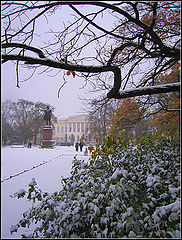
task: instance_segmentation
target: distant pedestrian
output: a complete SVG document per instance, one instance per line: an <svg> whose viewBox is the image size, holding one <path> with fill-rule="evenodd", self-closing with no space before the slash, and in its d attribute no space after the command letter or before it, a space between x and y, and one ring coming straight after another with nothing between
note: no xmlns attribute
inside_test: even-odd
<svg viewBox="0 0 182 240"><path fill-rule="evenodd" d="M78 142L76 142L75 147L77 152L78 152L78 148L79 146Z"/></svg>
<svg viewBox="0 0 182 240"><path fill-rule="evenodd" d="M84 154L86 156L88 156L88 149L86 147Z"/></svg>
<svg viewBox="0 0 182 240"><path fill-rule="evenodd" d="M28 144L28 148L31 148L32 144L29 140Z"/></svg>
<svg viewBox="0 0 182 240"><path fill-rule="evenodd" d="M80 150L82 153L83 143L83 142L81 140L79 146L80 144Z"/></svg>

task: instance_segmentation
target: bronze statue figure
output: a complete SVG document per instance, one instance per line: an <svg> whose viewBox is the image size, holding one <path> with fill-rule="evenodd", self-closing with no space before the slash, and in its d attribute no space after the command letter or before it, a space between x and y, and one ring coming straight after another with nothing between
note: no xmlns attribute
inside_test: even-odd
<svg viewBox="0 0 182 240"><path fill-rule="evenodd" d="M49 106L47 106L47 108L44 112L44 117L42 118L46 121L46 125L51 125L51 120L52 112L49 108Z"/></svg>

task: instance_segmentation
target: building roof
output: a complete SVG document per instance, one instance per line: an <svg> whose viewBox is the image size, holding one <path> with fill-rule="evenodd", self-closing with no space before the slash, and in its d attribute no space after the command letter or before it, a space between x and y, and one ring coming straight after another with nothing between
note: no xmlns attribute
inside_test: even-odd
<svg viewBox="0 0 182 240"><path fill-rule="evenodd" d="M82 121L87 121L87 115L85 114L81 114L72 116L65 117L61 117L57 118L57 123L62 122L75 122L73 121L77 122Z"/></svg>

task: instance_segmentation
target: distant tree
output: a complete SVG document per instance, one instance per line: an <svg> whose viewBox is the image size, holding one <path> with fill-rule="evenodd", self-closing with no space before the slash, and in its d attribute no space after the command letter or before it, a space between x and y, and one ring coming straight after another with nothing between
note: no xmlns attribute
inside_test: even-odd
<svg viewBox="0 0 182 240"><path fill-rule="evenodd" d="M32 139L32 131L29 125L29 121L31 118L33 107L33 102L22 99L20 99L16 102L13 102L12 107L12 113L13 111L12 117L14 121L14 126L16 134L20 135L24 142L25 143L30 139Z"/></svg>
<svg viewBox="0 0 182 240"><path fill-rule="evenodd" d="M32 118L29 121L29 125L32 131L33 138L34 144L37 144L37 138L40 133L41 135L41 127L45 124L45 120L43 120L44 109L45 110L47 106L47 105L43 103L39 102L35 102L37 103L34 103L32 114ZM52 125L56 120L56 118L52 112ZM53 112L54 108L53 105L52 107L51 105L50 107Z"/></svg>
<svg viewBox="0 0 182 240"><path fill-rule="evenodd" d="M180 135L180 102L181 98L179 93L175 92L176 93L171 93L156 95L150 98L155 103L156 108L154 112L159 112L159 114L158 114L153 117L152 126L155 128L156 134L160 135L165 133L169 136L173 138L177 138L178 139ZM159 81L164 84L170 82L176 82L180 80L178 68L180 66L174 66L172 70L169 74L167 74L160 76Z"/></svg>
<svg viewBox="0 0 182 240"><path fill-rule="evenodd" d="M5 145L9 144L12 138L13 134L13 130L12 126L8 123L4 117L3 115L1 121L2 121L2 125L1 126L3 130L2 133L2 144Z"/></svg>
<svg viewBox="0 0 182 240"><path fill-rule="evenodd" d="M37 136L40 132L41 128L44 124L43 115L45 110L47 106L48 105L40 102L36 103L22 99L20 99L16 102L6 101L2 104L3 106L3 122L2 129L4 141L5 140L13 137L13 133L16 138L16 135L21 136L23 142L27 144L27 141L34 140L34 144L37 144ZM51 106L50 106L53 111L55 107ZM53 114L53 118L56 119L54 116ZM10 131L10 126L11 128L12 131Z"/></svg>
<svg viewBox="0 0 182 240"><path fill-rule="evenodd" d="M111 116L113 113L113 107L111 103L106 102L103 104L102 102L101 106L98 101L93 100L89 103L87 103L88 108L87 112L88 112L89 116L88 118L90 126L90 132L92 136L92 139L96 140L100 143L102 142L102 138L104 138L107 133L107 127L108 121Z"/></svg>
<svg viewBox="0 0 182 240"><path fill-rule="evenodd" d="M150 116L149 118L143 118L141 121L137 122L134 130L135 131L134 134L137 140L141 139L143 137L149 137L153 135L154 135L154 128L151 124L152 120Z"/></svg>
<svg viewBox="0 0 182 240"><path fill-rule="evenodd" d="M131 98L127 98L129 99L124 99L120 100L119 106L117 110L113 114L108 122L108 131L109 133L113 131L113 129L115 130L118 136L121 134L122 134L122 130L126 130L129 134L130 136L134 136L135 134L135 128L138 123L143 119L144 113L140 108L140 97L139 99Z"/></svg>
<svg viewBox="0 0 182 240"><path fill-rule="evenodd" d="M170 137L178 140L180 136L180 112L178 111L172 111L168 110L170 111L163 111L159 114L156 116L154 116L154 119L152 124L155 128L155 131L156 135L161 135L165 133ZM168 105L174 110L175 109L180 109L180 99L177 100L175 100L172 104Z"/></svg>
<svg viewBox="0 0 182 240"><path fill-rule="evenodd" d="M120 1L116 3L96 1L97 2L57 1L47 1L43 2L21 1L2 2L2 49L3 47L2 62L4 63L11 60L16 62L17 79L17 86L19 86L19 67L22 62L24 66L31 66L33 72L41 66L46 67L44 72L48 72L52 69L57 70L57 74L62 70L66 70L65 74L74 77L85 77L86 83L90 82L94 84L95 89L104 90L108 99L114 98L118 99L135 96L148 95L156 93L163 93L180 90L180 82L155 87L157 78L161 73L165 73L171 69L180 59L180 1L149 1L145 2L141 1L132 1L126 2ZM48 26L46 33L41 33L37 23L45 18L47 22L44 27ZM65 10L71 11L69 20L66 24L63 16L61 15ZM56 15L57 19L61 17L59 25L55 24L50 27L49 22ZM112 84L107 78L103 78L104 74L112 73ZM129 88L133 88L128 94L124 91ZM37 43L38 36L42 42ZM92 50L92 54L90 54L90 47ZM61 87L67 82L65 80ZM105 24L108 20L110 24ZM146 85L148 88L143 89Z"/></svg>
<svg viewBox="0 0 182 240"><path fill-rule="evenodd" d="M5 145L10 144L13 134L13 119L11 117L11 113L12 113L10 109L11 109L12 103L10 100L5 100L7 101L2 102L1 117L1 122L2 140L3 145Z"/></svg>

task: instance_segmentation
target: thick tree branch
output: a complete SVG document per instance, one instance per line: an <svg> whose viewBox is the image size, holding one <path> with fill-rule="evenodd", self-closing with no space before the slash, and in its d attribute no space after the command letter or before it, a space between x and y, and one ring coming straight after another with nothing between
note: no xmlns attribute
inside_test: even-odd
<svg viewBox="0 0 182 240"><path fill-rule="evenodd" d="M111 66L91 66L75 65L62 62L60 62L46 58L43 59L31 57L19 55L10 54L6 55L2 54L2 59L6 61L11 60L15 60L24 61L26 65L27 64L39 64L43 66L48 66L50 67L62 69L76 71L81 72L96 73L101 72L112 71L114 72L117 67Z"/></svg>
<svg viewBox="0 0 182 240"><path fill-rule="evenodd" d="M167 37L163 40L163 34L166 34L166 29L161 33L161 27L157 25L156 16L160 16L162 4L159 2L150 3L130 2L121 2L120 5L123 4L123 9L114 4L98 1L93 2L61 1L49 1L44 4L34 3L33 2L24 4L17 2L5 3L2 5L8 7L3 16L5 25L2 48L13 48L13 55L11 50L2 55L2 62L13 60L17 60L17 70L19 61L23 61L26 64L45 66L54 68L88 73L89 77L94 74L111 71L114 75L114 84L112 89L107 94L107 98L120 98L134 96L140 96L179 90L179 86L170 86L164 85L159 91L159 86L149 87L150 89L145 88L136 90L136 92L119 92L122 80L120 68L129 66L129 70L127 70L123 80L126 78L124 88L130 79L131 74L135 74L134 70L136 65L152 59L152 62L155 66L146 70L146 78L142 76L142 78L138 83L139 86L145 86L150 79L154 80L162 72L171 68L180 58L179 48L167 43ZM57 10L56 6L66 5L71 7L81 18L82 22L78 24L78 20L73 20L62 32L57 35L55 29L53 32L58 40L56 43L47 44L45 50L49 56L56 59L58 54L63 55L68 55L74 64L52 60L45 57L44 53L40 49L24 44L30 36L33 37L34 31L34 27L29 24L34 24L37 19L50 11L50 16ZM96 49L99 45L99 51L96 50L95 60L103 54L102 61L99 61L104 65L98 66L78 65L79 59L74 60L74 54L77 53L77 58L81 53L82 49L89 44L105 36L105 43L101 45L98 40ZM107 10L112 11L112 16L121 20L118 25L110 30L105 29L100 23L96 23L94 19L101 12ZM85 15L80 11L80 8L75 8L75 5L84 5L101 7L99 12ZM178 32L179 24L172 23L168 37L173 41L175 37L179 37ZM103 36L99 36L88 27L91 25L104 32ZM12 42L15 36L20 37L22 34L25 38L22 40L23 44ZM24 49L36 53L39 57L30 57L24 54ZM23 16L29 15L25 12L34 10L36 10L25 23ZM110 47L111 39L116 40L117 42L115 49L111 46L111 50L106 51L106 48ZM12 23L16 24L17 15L20 19L20 26L14 30ZM83 44L78 41L84 36L85 43ZM16 48L23 48L20 52L15 54ZM163 25L164 27L167 21L164 18ZM54 50L49 50L50 46L54 46ZM146 20L143 14L148 14ZM94 18L87 17L94 14ZM131 6L127 10L127 4ZM28 27L33 28L30 32ZM106 83L101 79L103 85ZM86 25L81 25L87 21ZM89 57L85 58L89 62ZM115 66L111 65L114 61ZM116 60L117 54L120 54ZM29 30L25 31L26 27ZM153 17L151 22L151 15Z"/></svg>
<svg viewBox="0 0 182 240"><path fill-rule="evenodd" d="M9 47L21 48L32 51L38 54L40 58L46 58L44 54L40 49L30 46L29 46L25 44L14 43L10 42L12 43L6 43L2 44L2 48L11 48Z"/></svg>
<svg viewBox="0 0 182 240"><path fill-rule="evenodd" d="M171 92L180 91L180 86L181 86L180 82L176 83L166 84L164 85L150 86L137 89L126 90L124 91L120 91L115 98L119 99L131 97L147 95L157 94L162 93L166 93Z"/></svg>
<svg viewBox="0 0 182 240"><path fill-rule="evenodd" d="M3 62L5 62L9 60L13 60L24 61L26 65L27 64L39 64L43 66L47 66L49 67L67 70L78 71L78 72L97 73L106 72L110 71L114 73L114 85L110 92L108 94L109 98L111 98L113 97L118 93L121 86L121 71L118 67L112 66L92 66L74 65L70 64L56 61L55 60L51 60L46 58L42 59L30 57L19 55L12 55L8 54L10 55L2 55Z"/></svg>
<svg viewBox="0 0 182 240"><path fill-rule="evenodd" d="M47 59L41 59L23 56L17 55L2 55L3 62L4 61L13 60L24 61L26 65L27 64L39 64L43 66L48 66L50 67L62 69L76 71L80 72L95 73L112 71L114 74L114 83L113 88L109 92L107 95L108 98L114 98L118 99L131 97L138 96L155 94L162 93L172 92L176 91L180 91L180 83L178 83L168 84L142 88L133 90L127 90L119 92L121 85L121 71L118 67L110 66L91 66L75 65L67 64L53 60Z"/></svg>

